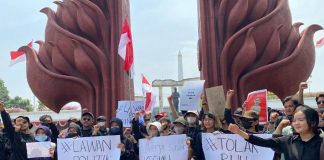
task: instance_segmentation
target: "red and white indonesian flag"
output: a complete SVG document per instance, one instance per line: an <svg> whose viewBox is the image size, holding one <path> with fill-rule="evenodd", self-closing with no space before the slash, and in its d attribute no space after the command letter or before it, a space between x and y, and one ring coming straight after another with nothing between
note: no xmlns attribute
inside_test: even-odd
<svg viewBox="0 0 324 160"><path fill-rule="evenodd" d="M145 111L152 111L156 101L156 97L153 93L152 87L145 76L142 73L142 87L143 95L147 96L146 97L145 104Z"/></svg>
<svg viewBox="0 0 324 160"><path fill-rule="evenodd" d="M124 61L124 70L128 72L129 72L131 78L133 78L135 72L134 71L134 60L133 51L132 36L130 27L127 21L128 20L125 20L123 26L121 35L118 49L118 53Z"/></svg>
<svg viewBox="0 0 324 160"><path fill-rule="evenodd" d="M315 46L318 48L324 45L324 37L322 38L321 38L317 41Z"/></svg>
<svg viewBox="0 0 324 160"><path fill-rule="evenodd" d="M10 67L20 62L22 62L26 60L26 56L24 52L20 51L11 51L10 54L11 60L9 65ZM32 47L32 41L26 45L30 46L28 47Z"/></svg>

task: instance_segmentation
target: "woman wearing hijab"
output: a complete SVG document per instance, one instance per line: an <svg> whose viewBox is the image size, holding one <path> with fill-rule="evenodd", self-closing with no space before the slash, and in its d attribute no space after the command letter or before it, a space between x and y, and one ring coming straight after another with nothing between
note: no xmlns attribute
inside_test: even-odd
<svg viewBox="0 0 324 160"><path fill-rule="evenodd" d="M133 145L131 141L126 138L123 134L123 123L121 119L117 118L112 118L110 122L109 134L107 135L119 135L121 140L121 144L117 145L119 146L117 147L121 149L121 155L120 160L131 160L135 159L135 154Z"/></svg>

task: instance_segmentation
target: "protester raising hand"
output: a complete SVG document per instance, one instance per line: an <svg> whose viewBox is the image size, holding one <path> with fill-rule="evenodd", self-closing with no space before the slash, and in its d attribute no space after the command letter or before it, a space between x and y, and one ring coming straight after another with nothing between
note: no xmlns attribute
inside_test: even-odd
<svg viewBox="0 0 324 160"><path fill-rule="evenodd" d="M96 125L94 125L93 130L92 136L93 135L95 135L93 136L98 135L100 127L98 124Z"/></svg>

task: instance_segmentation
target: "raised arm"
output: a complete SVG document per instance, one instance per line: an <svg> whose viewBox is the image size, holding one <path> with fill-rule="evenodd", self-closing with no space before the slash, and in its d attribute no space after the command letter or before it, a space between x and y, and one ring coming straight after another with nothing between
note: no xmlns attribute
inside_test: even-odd
<svg viewBox="0 0 324 160"><path fill-rule="evenodd" d="M263 147L272 148L276 150L277 151L281 151L281 142L280 138L273 138L265 139L255 136L251 134L249 134L243 131L235 124L230 124L228 128L228 130L235 134L237 134L243 138L250 143L255 145Z"/></svg>
<svg viewBox="0 0 324 160"><path fill-rule="evenodd" d="M12 124L10 116L5 110L4 107L4 102L2 101L0 101L0 109L1 115L5 129L4 130L8 136L9 139L12 143L14 140L14 136L15 130Z"/></svg>
<svg viewBox="0 0 324 160"><path fill-rule="evenodd" d="M229 123L231 123L235 124L235 122L232 116L231 110L232 106L232 99L234 95L234 90L228 90L226 95L225 106L224 116L225 120Z"/></svg>
<svg viewBox="0 0 324 160"><path fill-rule="evenodd" d="M308 88L308 84L305 82L301 82L299 85L298 100L298 101L300 104L304 104L304 97L303 99L304 90Z"/></svg>

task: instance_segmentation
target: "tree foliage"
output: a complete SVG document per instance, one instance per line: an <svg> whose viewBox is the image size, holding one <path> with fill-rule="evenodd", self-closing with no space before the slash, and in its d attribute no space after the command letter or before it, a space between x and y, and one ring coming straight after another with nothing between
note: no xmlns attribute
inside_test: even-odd
<svg viewBox="0 0 324 160"><path fill-rule="evenodd" d="M4 83L4 81L0 79L0 100L5 102L5 107L10 108L19 108L24 109L28 111L28 110L32 110L33 107L31 105L29 100L27 99L22 99L21 97L17 96L13 98L10 98L8 89L7 88Z"/></svg>

